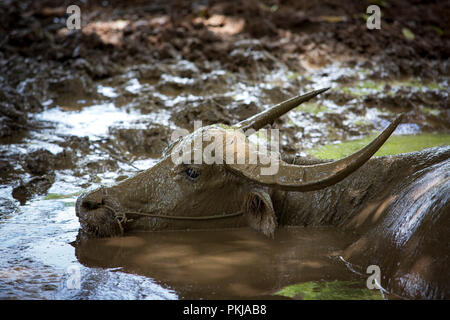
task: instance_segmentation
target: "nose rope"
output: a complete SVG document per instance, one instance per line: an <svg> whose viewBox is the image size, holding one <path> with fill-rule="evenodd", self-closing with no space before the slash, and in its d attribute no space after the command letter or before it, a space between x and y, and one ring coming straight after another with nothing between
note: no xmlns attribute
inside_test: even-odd
<svg viewBox="0 0 450 320"><path fill-rule="evenodd" d="M243 210L228 214L219 215L207 216L193 217L179 216L174 216L162 215L146 213L141 212L131 211L125 212L128 214L133 214L143 216L159 218L167 219L180 220L191 220L195 221L202 220L210 220L227 218L239 216L243 214Z"/></svg>
<svg viewBox="0 0 450 320"><path fill-rule="evenodd" d="M128 219L127 214L150 217L155 218L167 219L176 220L183 220L200 221L221 219L235 217L243 215L243 210L238 211L230 214L226 214L209 216L192 217L180 216L173 216L154 214L142 212L135 211L119 212L114 208L106 204L102 206L113 213L114 217L118 224L122 236L124 233L124 229L123 224L134 221L134 219Z"/></svg>
<svg viewBox="0 0 450 320"><path fill-rule="evenodd" d="M106 204L102 206L114 214L114 218L117 222L120 230L121 235L123 236L124 232L124 229L122 224L124 224L128 222L132 222L134 220L132 219L127 219L126 214L123 212L119 212L114 208Z"/></svg>

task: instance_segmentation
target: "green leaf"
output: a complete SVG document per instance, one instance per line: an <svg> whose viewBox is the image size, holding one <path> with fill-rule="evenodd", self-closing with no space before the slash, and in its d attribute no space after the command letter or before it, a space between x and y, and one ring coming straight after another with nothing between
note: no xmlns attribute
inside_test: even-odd
<svg viewBox="0 0 450 320"><path fill-rule="evenodd" d="M409 40L414 40L415 36L413 32L410 29L406 28L402 28L402 32L405 38Z"/></svg>
<svg viewBox="0 0 450 320"><path fill-rule="evenodd" d="M432 27L441 37L444 33L444 31L440 28L436 26L432 26Z"/></svg>

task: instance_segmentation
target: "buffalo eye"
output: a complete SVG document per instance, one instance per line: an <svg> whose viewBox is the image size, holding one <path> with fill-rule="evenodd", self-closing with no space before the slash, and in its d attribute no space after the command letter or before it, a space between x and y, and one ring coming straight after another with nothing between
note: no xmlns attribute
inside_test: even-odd
<svg viewBox="0 0 450 320"><path fill-rule="evenodd" d="M190 181L195 181L199 178L200 174L199 172L192 168L187 168L185 171L186 174Z"/></svg>

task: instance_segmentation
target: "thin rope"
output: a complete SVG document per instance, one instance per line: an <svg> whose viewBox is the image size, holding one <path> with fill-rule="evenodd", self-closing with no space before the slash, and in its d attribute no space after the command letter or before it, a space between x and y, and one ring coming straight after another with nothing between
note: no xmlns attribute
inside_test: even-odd
<svg viewBox="0 0 450 320"><path fill-rule="evenodd" d="M132 214L150 217L178 220L196 220L194 221L203 220L211 220L227 218L239 216L243 214L243 211L239 211L231 214L216 215L210 216L190 217L182 216L172 216L153 214L140 212L132 211L127 211L126 214Z"/></svg>
<svg viewBox="0 0 450 320"><path fill-rule="evenodd" d="M122 236L124 233L124 229L123 224L134 221L132 219L128 219L126 214L131 214L148 217L165 219L180 220L202 221L207 220L212 220L228 218L235 217L243 215L243 210L229 214L218 215L208 216L195 217L177 216L173 216L154 214L142 212L135 211L119 212L114 208L107 205L102 206L113 213L118 224Z"/></svg>

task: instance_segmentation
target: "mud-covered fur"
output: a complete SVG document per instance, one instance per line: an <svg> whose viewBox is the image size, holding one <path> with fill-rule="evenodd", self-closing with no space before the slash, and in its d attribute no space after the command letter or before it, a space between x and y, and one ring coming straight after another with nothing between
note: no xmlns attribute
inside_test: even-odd
<svg viewBox="0 0 450 320"><path fill-rule="evenodd" d="M100 199L91 200L85 201L81 196L77 202L76 206L82 206L86 209L89 209L88 214L79 217L82 228L87 234L99 237L117 236L121 234L121 229L117 221L116 216L120 211L120 205L109 196L105 196Z"/></svg>

